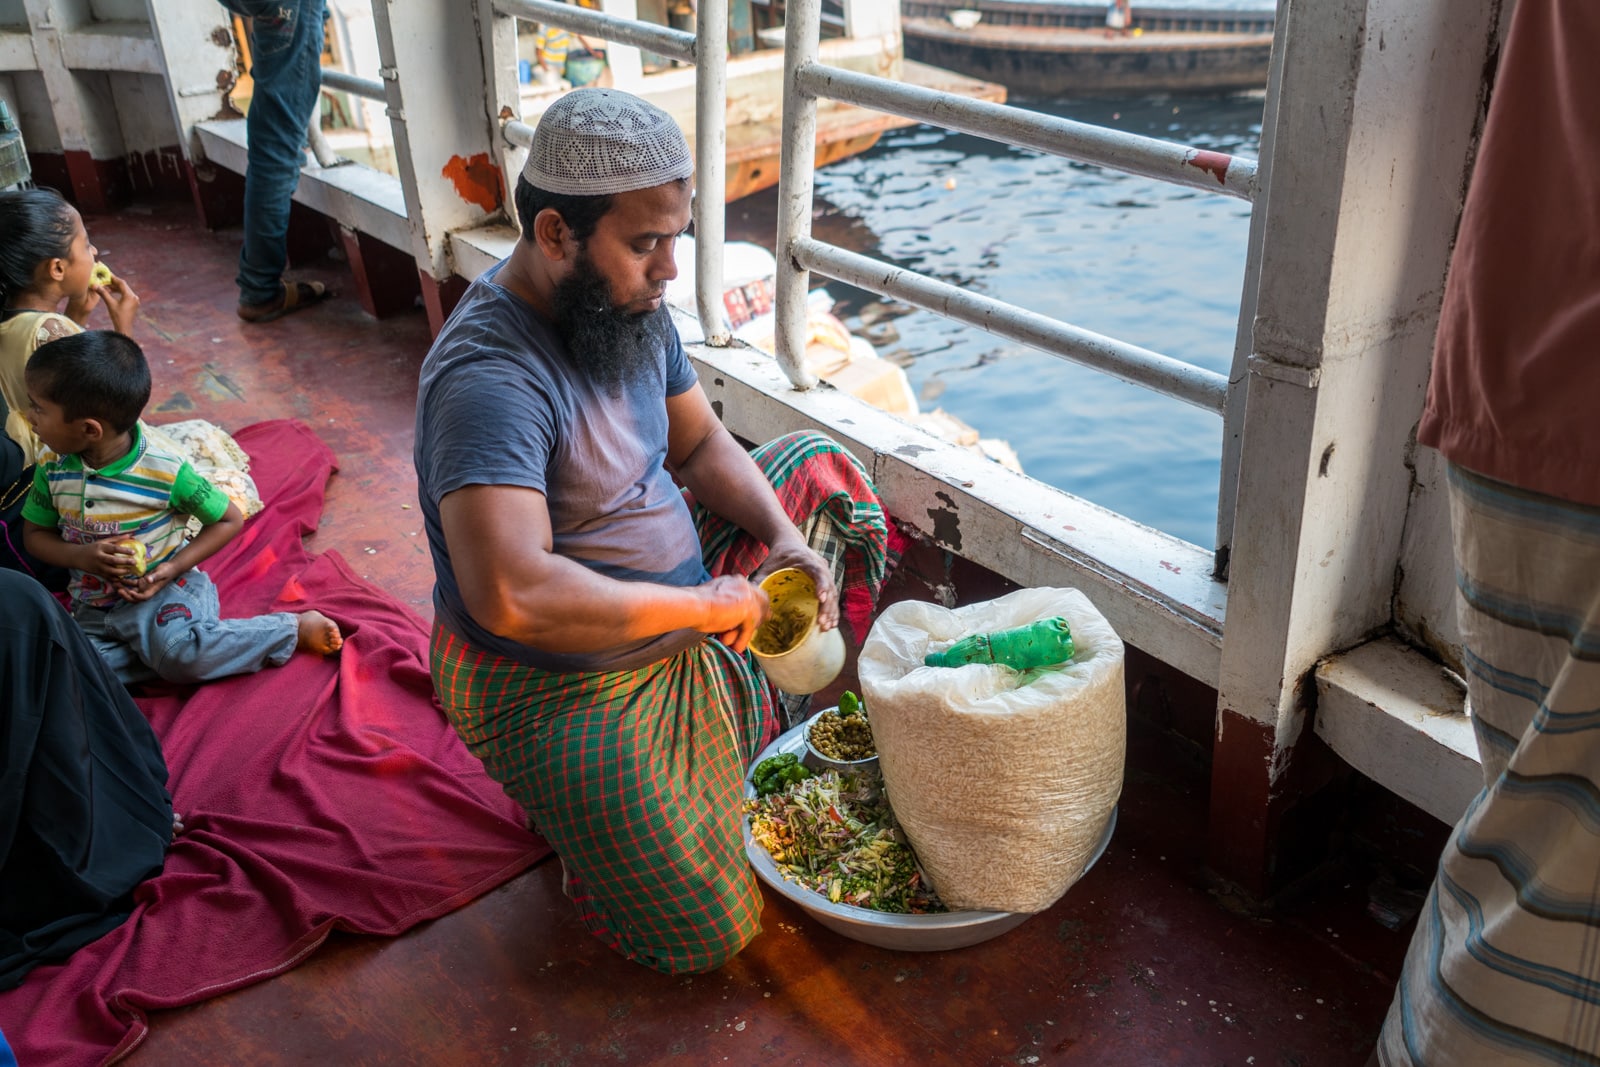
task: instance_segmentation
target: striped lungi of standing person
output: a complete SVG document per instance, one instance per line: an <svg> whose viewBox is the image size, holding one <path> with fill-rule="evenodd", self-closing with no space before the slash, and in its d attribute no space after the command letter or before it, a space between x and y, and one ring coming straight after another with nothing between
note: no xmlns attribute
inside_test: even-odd
<svg viewBox="0 0 1600 1067"><path fill-rule="evenodd" d="M750 660L712 639L637 670L579 673L545 672L475 648L438 623L432 641L432 675L442 705L461 738L557 851L564 868L564 887L590 932L624 956L667 973L701 972L722 965L760 931L761 894L743 853L741 822L744 774L749 762L776 729L772 689ZM887 520L873 486L856 460L825 435L805 431L779 439L753 453L787 512L835 569L842 604L860 596L875 602L890 566ZM766 555L747 535L691 506L712 574L752 574Z"/></svg>
<svg viewBox="0 0 1600 1067"><path fill-rule="evenodd" d="M1600 1061L1600 510L1494 482L1452 464L1449 475L1460 619L1469 701L1486 784L1456 827L1423 910L1379 1048L1385 1065L1594 1064Z"/></svg>

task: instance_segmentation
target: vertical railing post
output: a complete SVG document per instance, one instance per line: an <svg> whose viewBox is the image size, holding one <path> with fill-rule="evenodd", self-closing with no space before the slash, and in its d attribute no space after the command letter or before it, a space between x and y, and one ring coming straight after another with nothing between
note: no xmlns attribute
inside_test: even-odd
<svg viewBox="0 0 1600 1067"><path fill-rule="evenodd" d="M178 130L178 138L187 165L203 158L194 135L194 125L226 110L233 82L235 57L229 13L213 0L172 0L149 6L151 28L160 51L166 76L165 84Z"/></svg>
<svg viewBox="0 0 1600 1067"><path fill-rule="evenodd" d="M814 185L817 98L800 91L797 75L801 68L818 60L821 0L790 0L786 10L785 62L780 173L775 304L775 343L777 359L795 388L810 389L817 380L805 367L807 300L810 272L798 267L791 249L797 239L810 238Z"/></svg>
<svg viewBox="0 0 1600 1067"><path fill-rule="evenodd" d="M1208 866L1257 895L1267 890L1284 852L1298 785L1312 703L1307 683L1321 659L1390 627L1412 480L1407 454L1424 397L1452 235L1458 219L1502 3L1496 0L1291 0L1276 62L1281 71L1263 134L1263 184L1256 212L1262 223L1251 348L1244 374L1245 399L1212 769Z"/></svg>
<svg viewBox="0 0 1600 1067"><path fill-rule="evenodd" d="M1276 20L1265 102L1254 200L1247 242L1245 269L1228 393L1224 411L1213 576L1224 582L1228 577L1232 552L1247 391L1248 363L1253 350L1255 316L1257 308L1261 258L1267 219L1266 201L1270 183L1271 152L1275 142L1287 31L1290 19L1286 16Z"/></svg>
<svg viewBox="0 0 1600 1067"><path fill-rule="evenodd" d="M517 19L496 11L492 0L477 0L475 11L478 26L486 89L484 120L491 130L500 131L507 120L501 116L520 119L522 111L518 73ZM514 227L521 225L514 208L514 193L526 156L526 149L512 144L501 135L491 136L491 157L504 176L507 201L505 211L509 224Z"/></svg>
<svg viewBox="0 0 1600 1067"><path fill-rule="evenodd" d="M480 26L474 9L455 0L408 0L404 3L373 3L373 13L397 166L412 236L412 247L431 327L437 333L453 306L456 283L449 242L450 232L476 227L503 210L507 192L500 151L502 139L490 102L491 93L499 94L494 71L486 71L482 35L492 29Z"/></svg>
<svg viewBox="0 0 1600 1067"><path fill-rule="evenodd" d="M696 4L696 187L694 222L696 245L696 307L707 343L720 348L729 344L730 334L724 323L723 282L723 254L726 208L726 97L728 42L728 4L714 0Z"/></svg>

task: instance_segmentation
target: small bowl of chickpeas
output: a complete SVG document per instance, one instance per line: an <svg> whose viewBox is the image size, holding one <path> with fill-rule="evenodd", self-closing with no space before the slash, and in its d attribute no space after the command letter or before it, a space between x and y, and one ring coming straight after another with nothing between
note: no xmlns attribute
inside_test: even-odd
<svg viewBox="0 0 1600 1067"><path fill-rule="evenodd" d="M840 771L870 769L877 770L878 757L866 708L849 692L842 696L840 705L823 710L806 721L804 733L806 751L802 762L816 770L831 769Z"/></svg>

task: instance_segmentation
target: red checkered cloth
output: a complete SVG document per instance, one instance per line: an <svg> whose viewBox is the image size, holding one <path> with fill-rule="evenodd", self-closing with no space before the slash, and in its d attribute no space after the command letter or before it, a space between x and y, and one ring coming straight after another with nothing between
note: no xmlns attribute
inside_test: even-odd
<svg viewBox="0 0 1600 1067"><path fill-rule="evenodd" d="M857 644L864 641L879 593L902 553L906 538L890 522L872 483L858 460L824 433L801 431L782 436L757 448L751 455L773 486L791 521L806 534L809 545L832 564L842 613ZM703 557L711 573L752 575L767 558L767 547L730 522L703 509L687 494L700 535Z"/></svg>

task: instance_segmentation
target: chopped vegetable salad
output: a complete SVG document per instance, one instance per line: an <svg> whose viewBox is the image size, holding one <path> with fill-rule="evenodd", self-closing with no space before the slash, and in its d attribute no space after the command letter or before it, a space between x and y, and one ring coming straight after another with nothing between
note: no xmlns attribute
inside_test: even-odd
<svg viewBox="0 0 1600 1067"><path fill-rule="evenodd" d="M882 912L920 914L946 911L920 870L913 853L890 810L879 773L874 771L828 772L788 784L769 795L746 801L753 839L769 852L784 877L835 902Z"/></svg>

